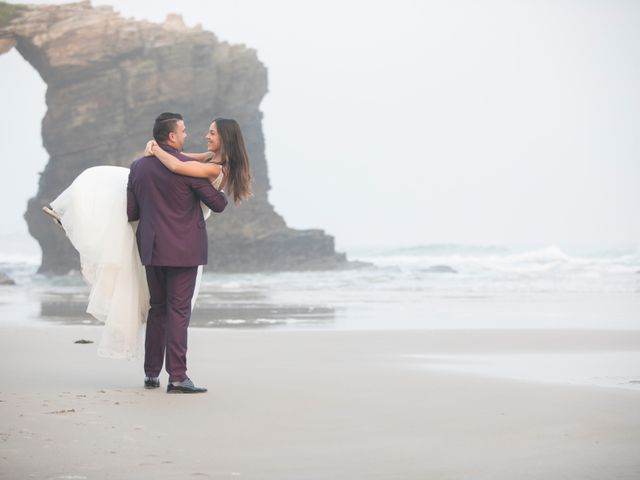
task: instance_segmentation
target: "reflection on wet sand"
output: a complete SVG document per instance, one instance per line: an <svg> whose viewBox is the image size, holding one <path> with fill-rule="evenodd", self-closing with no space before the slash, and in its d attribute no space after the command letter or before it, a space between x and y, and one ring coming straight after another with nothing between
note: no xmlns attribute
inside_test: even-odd
<svg viewBox="0 0 640 480"><path fill-rule="evenodd" d="M304 305L247 304L241 305L197 305L192 314L191 325L213 327L258 327L283 325L303 325L332 326L335 319L335 309L331 307Z"/></svg>
<svg viewBox="0 0 640 480"><path fill-rule="evenodd" d="M225 292L221 293L203 292L199 297L191 318L191 326L215 328L257 328L287 326L306 326L331 327L335 324L336 309L329 306L305 304L285 304L270 302L268 297L263 293L258 291L248 292ZM40 316L42 320L69 325L75 324L100 325L101 323L86 312L87 294L52 291L43 291L40 295Z"/></svg>

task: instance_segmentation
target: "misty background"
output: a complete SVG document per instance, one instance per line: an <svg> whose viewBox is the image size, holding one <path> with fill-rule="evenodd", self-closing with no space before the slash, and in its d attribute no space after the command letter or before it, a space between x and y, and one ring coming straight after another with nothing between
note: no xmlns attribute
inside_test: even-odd
<svg viewBox="0 0 640 480"><path fill-rule="evenodd" d="M93 5L111 5L124 16L163 21L167 13L180 13L189 27L200 24L221 40L253 47L269 72L269 92L261 105L271 186L270 200L292 228L320 228L335 236L338 251L356 247L417 245L437 243L557 245L563 247L640 246L640 3L633 1L432 1L308 2L274 1L197 2L143 1L92 1ZM0 140L3 152L0 192L2 233L18 240L12 248L38 250L21 218L49 156L42 147L40 127L45 111L45 83L14 49L0 58ZM203 135L208 125L192 125L186 120L191 139Z"/></svg>

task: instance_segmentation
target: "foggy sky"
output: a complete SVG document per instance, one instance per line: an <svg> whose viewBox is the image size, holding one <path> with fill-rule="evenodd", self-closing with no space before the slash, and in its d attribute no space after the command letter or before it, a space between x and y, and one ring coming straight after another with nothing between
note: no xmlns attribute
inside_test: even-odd
<svg viewBox="0 0 640 480"><path fill-rule="evenodd" d="M123 15L159 21L178 8L189 27L199 23L222 40L254 47L269 73L269 92L261 105L271 186L270 199L289 225L296 228L321 228L335 236L338 248L366 245L406 245L431 243L599 245L640 244L640 2L628 1L473 1L313 2L269 1L199 2L195 0L145 2L112 0L92 3L114 5ZM0 58L0 100L3 112L0 124L4 172L0 181L2 231L27 231L21 216L37 187L37 174L48 160L39 135L44 110L44 83L15 50ZM208 126L188 124L191 136L203 134Z"/></svg>

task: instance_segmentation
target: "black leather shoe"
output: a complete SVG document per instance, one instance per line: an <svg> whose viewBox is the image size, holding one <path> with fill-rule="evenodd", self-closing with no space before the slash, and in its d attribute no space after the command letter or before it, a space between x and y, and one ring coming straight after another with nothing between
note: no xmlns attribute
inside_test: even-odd
<svg viewBox="0 0 640 480"><path fill-rule="evenodd" d="M158 377L150 377L146 376L144 380L144 385L145 389L152 389L159 388L160 386L160 382Z"/></svg>
<svg viewBox="0 0 640 480"><path fill-rule="evenodd" d="M191 380L188 378L181 382L173 382L168 384L167 389L167 393L183 393L187 394L196 393L203 393L207 392L207 388L196 387Z"/></svg>

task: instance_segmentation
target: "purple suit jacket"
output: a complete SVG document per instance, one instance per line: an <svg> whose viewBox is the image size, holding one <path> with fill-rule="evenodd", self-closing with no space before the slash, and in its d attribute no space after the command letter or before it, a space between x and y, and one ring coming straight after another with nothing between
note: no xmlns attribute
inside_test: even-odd
<svg viewBox="0 0 640 480"><path fill-rule="evenodd" d="M207 205L213 212L222 212L228 203L224 194L216 190L207 179L184 176L172 173L155 157L143 157L132 162L127 187L127 213L129 222L139 220L136 236L142 265L182 267L207 264L208 250L207 234L200 201ZM192 160L170 147L162 145L163 149L183 161Z"/></svg>

